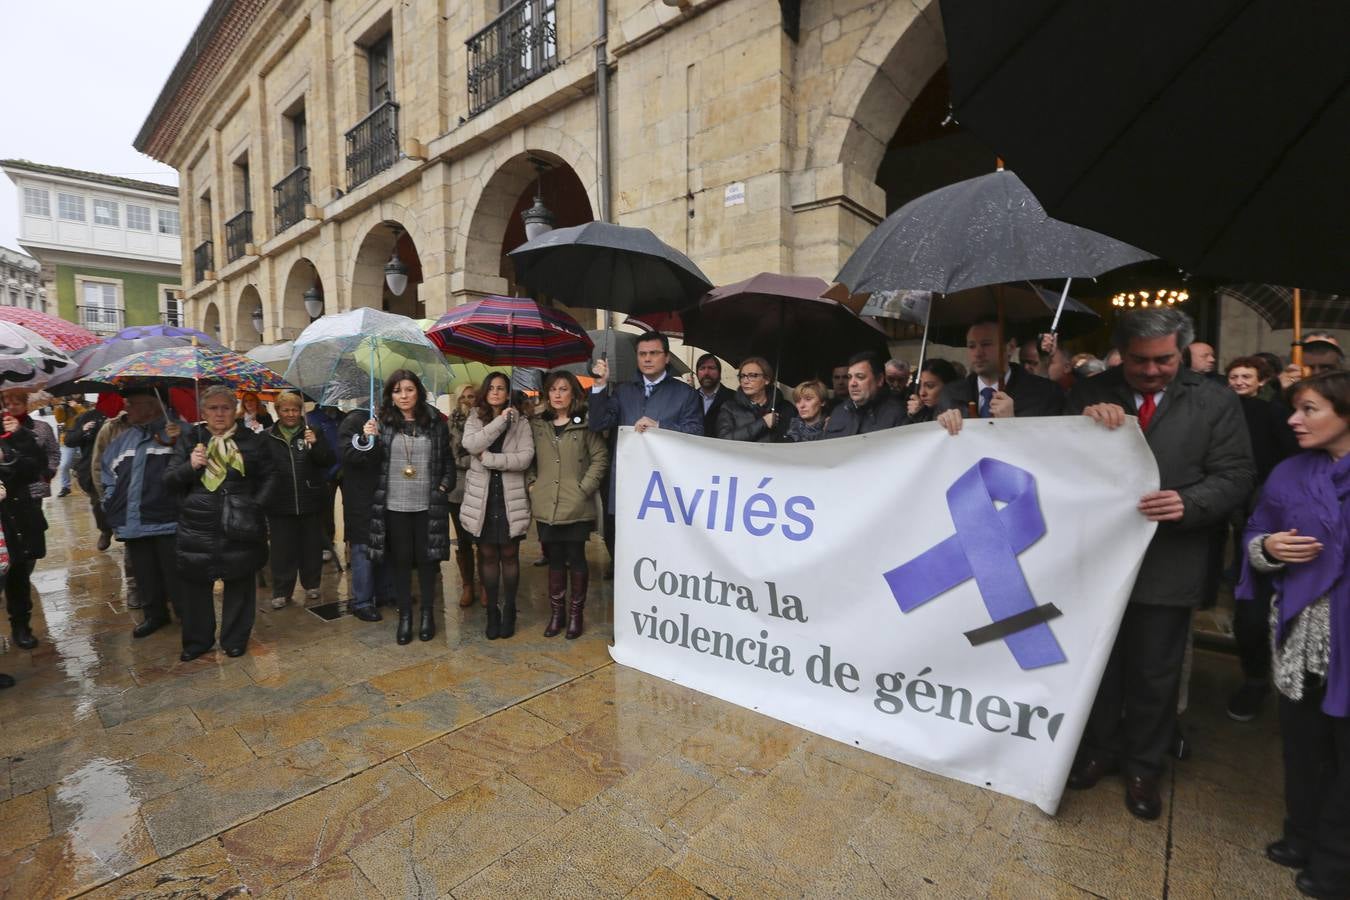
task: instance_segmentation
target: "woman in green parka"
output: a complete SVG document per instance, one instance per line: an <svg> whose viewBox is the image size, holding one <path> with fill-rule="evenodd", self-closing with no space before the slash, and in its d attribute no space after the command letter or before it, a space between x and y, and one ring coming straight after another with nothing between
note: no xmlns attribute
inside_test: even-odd
<svg viewBox="0 0 1350 900"><path fill-rule="evenodd" d="M554 637L563 629L565 599L566 603L566 638L575 639L581 635L589 576L585 547L596 520L596 499L609 463L609 451L602 436L586 427L584 394L574 374L559 370L548 373L542 383L543 409L532 421L535 446L534 479L530 489L531 508L548 561L548 591L551 615L543 636ZM570 570L571 597L567 597Z"/></svg>

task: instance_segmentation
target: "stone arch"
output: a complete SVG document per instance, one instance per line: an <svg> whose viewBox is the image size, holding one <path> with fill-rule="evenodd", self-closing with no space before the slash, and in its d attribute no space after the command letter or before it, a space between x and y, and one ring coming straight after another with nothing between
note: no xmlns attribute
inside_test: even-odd
<svg viewBox="0 0 1350 900"><path fill-rule="evenodd" d="M299 257L290 267L285 280L276 336L278 341L294 340L311 321L304 301L304 293L312 287L317 287L327 303L330 299L325 296L324 286L316 265L308 257Z"/></svg>
<svg viewBox="0 0 1350 900"><path fill-rule="evenodd" d="M377 203L344 229L344 234L352 235L348 243L346 282L347 290L343 299L345 309L360 307L377 307L381 304L373 300L369 295L375 286L370 277L369 264L371 259L362 257L363 253L370 253L372 235L392 234L391 227L396 226L407 235L412 245L419 248L427 248L433 246L430 236L414 210L402 204L386 200ZM393 246L392 236L384 248L384 258L378 261L380 270L388 259ZM342 311L328 303L324 312L330 313ZM362 286L367 296L361 297ZM365 283L357 280L364 275ZM376 243L382 242L377 236Z"/></svg>
<svg viewBox="0 0 1350 900"><path fill-rule="evenodd" d="M200 330L208 336L223 344L225 343L222 330L220 310L215 302L208 302L203 311Z"/></svg>
<svg viewBox="0 0 1350 900"><path fill-rule="evenodd" d="M351 308L371 307L408 316L417 319L425 317L425 300L421 295L421 286L425 279L415 237L397 221L385 220L377 223L366 232L353 259L348 300ZM408 270L408 284L402 294L394 295L386 285L384 267L395 252Z"/></svg>
<svg viewBox="0 0 1350 900"><path fill-rule="evenodd" d="M946 49L937 0L889 0L888 8L881 14L836 84L820 127L813 138L807 168L818 168L842 164L870 179L874 177L890 140L915 99L946 60Z"/></svg>
<svg viewBox="0 0 1350 900"><path fill-rule="evenodd" d="M269 317L268 312L257 287L251 283L245 285L240 289L235 307L234 335L231 345L238 352L243 353L259 345L263 340L252 322L252 316L255 310L262 309L265 334Z"/></svg>

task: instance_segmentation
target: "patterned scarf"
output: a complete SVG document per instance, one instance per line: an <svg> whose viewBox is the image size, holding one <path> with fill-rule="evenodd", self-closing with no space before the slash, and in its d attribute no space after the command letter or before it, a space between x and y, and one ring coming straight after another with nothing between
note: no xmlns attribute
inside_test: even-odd
<svg viewBox="0 0 1350 900"><path fill-rule="evenodd" d="M225 480L228 471L231 467L244 476L245 471L243 458L233 438L237 426L232 426L224 435L211 435L207 450L207 460L202 477L202 483L210 491L216 491Z"/></svg>

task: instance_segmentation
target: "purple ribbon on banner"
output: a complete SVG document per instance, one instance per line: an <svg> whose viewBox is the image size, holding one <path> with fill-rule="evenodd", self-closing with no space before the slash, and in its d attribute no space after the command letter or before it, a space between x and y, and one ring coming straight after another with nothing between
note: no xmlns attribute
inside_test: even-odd
<svg viewBox="0 0 1350 900"><path fill-rule="evenodd" d="M902 612L907 613L974 577L993 624L965 633L973 646L997 639L1003 640L1022 669L1028 670L1066 661L1066 657L1047 622L1061 613L1053 604L1038 606L1016 557L1046 534L1046 524L1037 500L1035 479L1028 471L995 459L985 457L965 472L947 491L947 500L956 533L910 561L883 574ZM1007 504L999 510L995 502Z"/></svg>

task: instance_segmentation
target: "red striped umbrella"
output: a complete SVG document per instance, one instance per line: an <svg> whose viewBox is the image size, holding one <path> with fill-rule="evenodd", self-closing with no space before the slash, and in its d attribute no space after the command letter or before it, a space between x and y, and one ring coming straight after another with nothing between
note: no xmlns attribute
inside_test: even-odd
<svg viewBox="0 0 1350 900"><path fill-rule="evenodd" d="M491 365L531 367L549 369L566 364L589 360L594 343L579 323L562 311L546 308L527 298L490 296L456 308L445 314L427 332L428 337L447 354Z"/></svg>
<svg viewBox="0 0 1350 900"><path fill-rule="evenodd" d="M58 349L68 353L100 343L100 338L93 333L66 320L35 310L18 307L0 307L0 320L20 325L45 338Z"/></svg>

